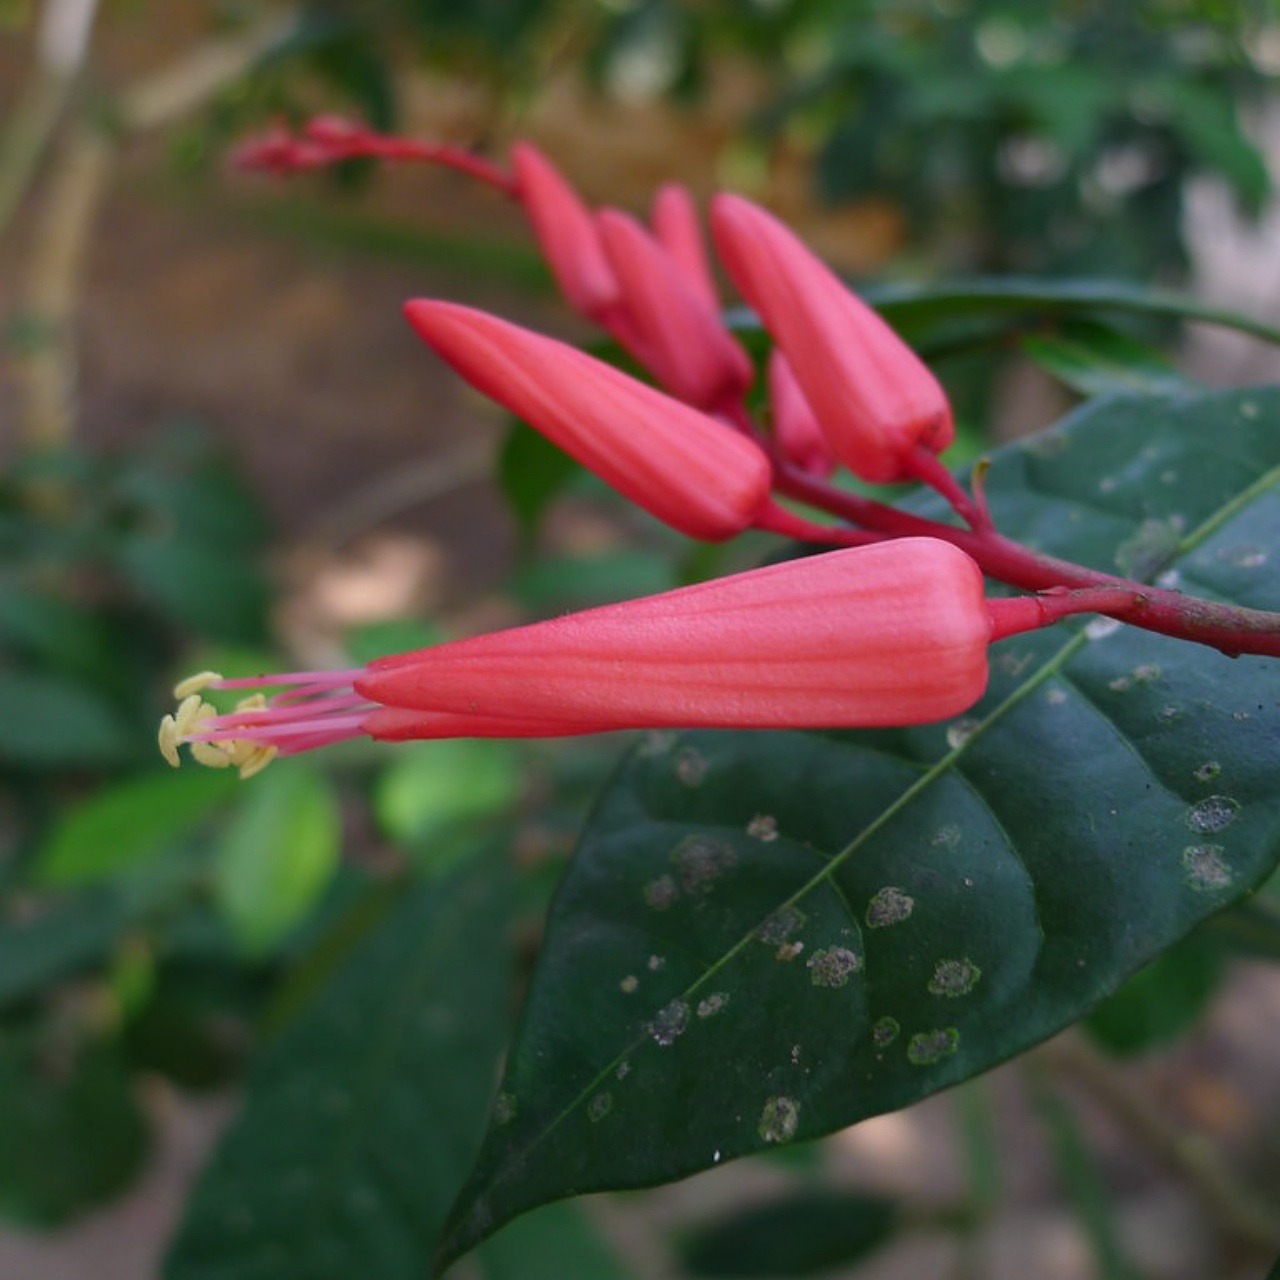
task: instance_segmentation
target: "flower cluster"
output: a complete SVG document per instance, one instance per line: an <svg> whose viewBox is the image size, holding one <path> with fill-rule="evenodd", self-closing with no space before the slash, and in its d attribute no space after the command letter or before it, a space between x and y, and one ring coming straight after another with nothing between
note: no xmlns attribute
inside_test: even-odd
<svg viewBox="0 0 1280 1280"><path fill-rule="evenodd" d="M937 538L891 537L838 524L813 525L776 500L781 477L824 479L840 463L870 483L920 478L939 487L976 529L985 515L962 494L935 457L953 438L952 416L943 390L914 352L779 221L741 197L720 194L710 205L710 228L718 259L776 343L767 367L768 431L756 426L746 408L756 369L725 323L693 198L679 185L660 190L647 225L620 210L590 210L542 152L525 143L513 149L511 173L449 148L384 137L345 122L322 118L298 138L278 131L240 150L240 164L286 173L356 156L450 164L518 199L565 299L611 335L659 384L646 384L564 343L450 301L408 301L405 315L426 344L472 385L534 427L632 501L690 538L722 541L754 527L845 548L651 597L384 659L359 669L231 680L207 672L178 686L179 708L160 727L160 749L174 765L184 742L200 763L254 773L273 758L361 735L384 739L472 736L551 736L640 727L847 727L918 723L955 715L981 697L987 681L987 646L993 638L1049 620L1042 601L984 599L982 570L965 551ZM203 697L207 688L252 690L235 710L219 714Z"/></svg>

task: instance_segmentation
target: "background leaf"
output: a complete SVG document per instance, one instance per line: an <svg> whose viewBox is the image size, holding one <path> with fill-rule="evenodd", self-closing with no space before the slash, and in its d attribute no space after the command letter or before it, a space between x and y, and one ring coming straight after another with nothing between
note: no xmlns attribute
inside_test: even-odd
<svg viewBox="0 0 1280 1280"><path fill-rule="evenodd" d="M320 897L337 867L340 848L340 815L331 784L323 774L302 762L290 760L277 763L253 781L218 843L215 885L217 900L241 946L251 955L267 952L295 928Z"/></svg>
<svg viewBox="0 0 1280 1280"><path fill-rule="evenodd" d="M701 1229L687 1241L681 1251L685 1267L694 1275L712 1277L786 1277L828 1272L838 1267L851 1267L891 1239L898 1225L897 1207L889 1201L830 1190L810 1190L737 1212Z"/></svg>
<svg viewBox="0 0 1280 1280"><path fill-rule="evenodd" d="M178 774L153 774L105 788L61 818L48 835L36 858L32 876L44 886L73 887L96 883L144 863L163 852L171 842L199 827L212 809L231 794L234 777L204 769L188 769Z"/></svg>
<svg viewBox="0 0 1280 1280"><path fill-rule="evenodd" d="M993 649L991 691L970 715L949 724L873 733L651 735L600 802L561 888L502 1088L512 1102L507 1124L493 1126L452 1216L442 1255L450 1259L520 1210L567 1194L666 1181L733 1156L820 1134L905 1105L1017 1054L1076 1019L1206 917L1262 882L1280 857L1280 797L1275 788L1280 667L1096 621L1013 638ZM1180 530L1164 568L1193 590L1262 608L1280 608L1280 580L1263 568L1280 532L1280 392L1122 399L1084 409L1050 434L997 455L987 481L998 525L1016 537L1107 569L1148 521Z"/></svg>
<svg viewBox="0 0 1280 1280"><path fill-rule="evenodd" d="M58 1054L43 1048L21 1032L6 1031L0 1038L0 1213L32 1225L53 1226L123 1190L138 1170L146 1151L148 1133L117 1045L106 1041L93 1042Z"/></svg>
<svg viewBox="0 0 1280 1280"><path fill-rule="evenodd" d="M508 976L505 889L492 864L472 865L466 874L410 890L379 927L354 950L334 979L278 1040L264 1051L253 1074L246 1106L198 1187L163 1274L170 1280L343 1280L371 1274L382 1280L422 1280L439 1224L480 1134L507 1025Z"/></svg>
<svg viewBox="0 0 1280 1280"><path fill-rule="evenodd" d="M137 743L122 715L97 691L73 681L41 672L0 669L0 761L30 768L64 768L120 764L136 754Z"/></svg>
<svg viewBox="0 0 1280 1280"><path fill-rule="evenodd" d="M1027 335L1021 342L1022 350L1045 370L1082 396L1091 397L1125 393L1169 394L1192 390L1192 385L1178 373L1162 353L1113 327L1086 320L1070 320L1063 323L1057 333Z"/></svg>

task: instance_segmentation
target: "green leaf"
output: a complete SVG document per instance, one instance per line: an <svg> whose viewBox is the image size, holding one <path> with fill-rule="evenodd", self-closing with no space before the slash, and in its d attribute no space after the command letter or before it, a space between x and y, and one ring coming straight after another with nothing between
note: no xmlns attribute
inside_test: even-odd
<svg viewBox="0 0 1280 1280"><path fill-rule="evenodd" d="M512 587L513 596L526 608L541 613L587 607L662 592L677 585L673 568L668 559L652 551L631 548L590 555L576 555L537 559L518 575Z"/></svg>
<svg viewBox="0 0 1280 1280"><path fill-rule="evenodd" d="M0 1214L31 1225L51 1228L119 1193L139 1171L147 1146L146 1124L134 1098L132 1084L116 1046L102 1041L71 1050L70 1060L60 1060L26 1034L7 1033L0 1037Z"/></svg>
<svg viewBox="0 0 1280 1280"><path fill-rule="evenodd" d="M485 1244L477 1255L485 1280L626 1280L631 1273L605 1243L577 1205L558 1204L545 1207L510 1224Z"/></svg>
<svg viewBox="0 0 1280 1280"><path fill-rule="evenodd" d="M1048 1131L1050 1146L1061 1182L1090 1243L1099 1280L1136 1280L1137 1273L1126 1258L1115 1216L1112 1194L1102 1177L1094 1157L1072 1111L1037 1071L1032 1077L1035 1104Z"/></svg>
<svg viewBox="0 0 1280 1280"><path fill-rule="evenodd" d="M1199 923L1265 880L1280 857L1279 736L1280 664L1261 658L1228 659L1212 650L1116 626L1074 624L1010 639L993 648L989 696L953 723L873 733L693 733L653 736L629 760L599 804L559 893L502 1087L515 1109L508 1124L493 1127L455 1208L440 1255L446 1262L523 1209L569 1194L663 1182L739 1155L823 1134L909 1103L1006 1060L1074 1021ZM1165 566L1189 589L1262 608L1280 608L1280 583L1271 564L1280 531L1280 390L1094 402L1045 436L996 455L987 486L998 525L1013 536L1106 569L1147 520L1183 531Z"/></svg>
<svg viewBox="0 0 1280 1280"><path fill-rule="evenodd" d="M258 956L271 950L299 925L327 887L338 864L340 848L340 817L336 798L326 777L298 760L278 762L248 784L245 797L218 843L215 887L218 903L245 953Z"/></svg>
<svg viewBox="0 0 1280 1280"><path fill-rule="evenodd" d="M164 1271L167 1280L344 1280L363 1275L385 1280L422 1280L440 1222L480 1135L507 1026L508 975L504 887L492 865L472 865L468 874L411 890L377 931L362 941L324 991L283 1035L265 1050L252 1076L244 1110L198 1187Z"/></svg>
<svg viewBox="0 0 1280 1280"><path fill-rule="evenodd" d="M119 936L136 920L141 904L126 901L116 894L96 892L75 897L64 904L45 904L45 911L33 919L0 925L0 1007L34 996L46 987L101 962Z"/></svg>
<svg viewBox="0 0 1280 1280"><path fill-rule="evenodd" d="M401 751L378 779L374 793L374 811L383 830L397 842L424 847L443 834L462 825L492 817L511 807L519 797L522 787L518 756L507 743L461 739L453 739L411 746Z"/></svg>
<svg viewBox="0 0 1280 1280"><path fill-rule="evenodd" d="M734 1213L698 1230L681 1248L685 1268L694 1275L713 1277L793 1277L828 1272L836 1268L850 1268L887 1242L900 1224L896 1206L890 1201L834 1191L815 1190L803 1192Z"/></svg>
<svg viewBox="0 0 1280 1280"><path fill-rule="evenodd" d="M1222 949L1211 932L1199 931L1162 954L1091 1012L1085 1024L1093 1039L1115 1054L1136 1054L1166 1044L1191 1028L1217 992L1223 976Z"/></svg>
<svg viewBox="0 0 1280 1280"><path fill-rule="evenodd" d="M1064 280L1006 276L952 281L939 284L875 284L859 288L860 294L909 340L916 341L920 334L945 322L1006 318L1003 328L1029 328L1047 318L1115 313L1201 322L1240 331L1270 343L1280 343L1280 329L1247 316L1206 305L1191 297L1118 281L1080 279ZM736 329L759 330L759 322L747 311L735 310L726 317Z"/></svg>
<svg viewBox="0 0 1280 1280"><path fill-rule="evenodd" d="M176 775L168 772L133 779L104 789L70 811L55 824L37 854L31 875L40 884L58 887L77 887L100 882L136 867L162 854L169 845L200 827L210 812L231 794L235 777L203 769L188 769Z"/></svg>
<svg viewBox="0 0 1280 1280"><path fill-rule="evenodd" d="M1023 351L1045 370L1082 396L1098 396L1121 393L1171 394L1189 391L1193 386L1178 374L1166 357L1149 346L1112 327L1090 321L1066 321L1056 333L1025 336L1021 343Z"/></svg>
<svg viewBox="0 0 1280 1280"><path fill-rule="evenodd" d="M1278 1258L1272 1269L1268 1274L1267 1280L1280 1280L1280 1258Z"/></svg>
<svg viewBox="0 0 1280 1280"><path fill-rule="evenodd" d="M186 537L131 535L116 548L119 567L148 601L185 626L210 639L249 643L259 642L265 634L267 595L264 581L252 562L218 545Z"/></svg>
<svg viewBox="0 0 1280 1280"><path fill-rule="evenodd" d="M0 669L0 761L26 768L71 768L116 766L135 755L136 740L118 711L94 690L73 681L35 671Z"/></svg>
<svg viewBox="0 0 1280 1280"><path fill-rule="evenodd" d="M547 506L582 469L579 463L526 424L519 422L513 426L504 443L498 463L498 481L514 514L526 532L534 532Z"/></svg>

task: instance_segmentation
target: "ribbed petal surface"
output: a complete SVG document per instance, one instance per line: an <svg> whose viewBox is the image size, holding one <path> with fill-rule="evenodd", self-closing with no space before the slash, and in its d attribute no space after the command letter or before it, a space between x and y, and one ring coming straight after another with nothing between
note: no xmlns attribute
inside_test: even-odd
<svg viewBox="0 0 1280 1280"><path fill-rule="evenodd" d="M640 727L838 727L904 725L941 719L965 710L985 691L990 624L978 568L968 556L948 544L929 539L903 539L779 564L684 589L378 661L355 683L358 693L389 708L548 725L549 733ZM378 722L372 717L365 728L376 735Z"/></svg>
<svg viewBox="0 0 1280 1280"><path fill-rule="evenodd" d="M902 460L918 443L938 453L953 439L954 427L945 393L925 365L879 316L844 285L782 222L745 199L723 194L712 201L711 226L717 252L742 296L752 306L791 364L797 380L836 456L860 477L875 484L909 478Z"/></svg>
<svg viewBox="0 0 1280 1280"><path fill-rule="evenodd" d="M627 497L668 524L694 538L720 541L747 528L770 494L770 464L758 446L729 427L570 346L466 307L445 302L418 300L406 304L405 314L423 339L475 387L533 426Z"/></svg>
<svg viewBox="0 0 1280 1280"><path fill-rule="evenodd" d="M564 296L579 314L598 321L618 305L620 294L618 284L609 266L593 216L565 178L536 147L523 142L514 147L511 156L518 196L532 225L536 239Z"/></svg>
<svg viewBox="0 0 1280 1280"><path fill-rule="evenodd" d="M678 398L708 411L730 400L735 402L752 382L753 368L745 352L724 327L717 310L707 306L696 285L690 283L674 258L632 217L615 210L605 210L596 216L603 244L621 289L623 303L649 354L650 367L661 383Z"/></svg>

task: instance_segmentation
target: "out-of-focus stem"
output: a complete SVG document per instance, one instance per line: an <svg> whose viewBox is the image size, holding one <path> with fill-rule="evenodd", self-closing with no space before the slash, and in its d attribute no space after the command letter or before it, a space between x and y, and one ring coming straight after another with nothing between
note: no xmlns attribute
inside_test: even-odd
<svg viewBox="0 0 1280 1280"><path fill-rule="evenodd" d="M24 294L24 324L32 335L30 352L17 364L21 391L20 446L33 451L48 451L64 446L74 433L77 363L75 322L86 250L112 171L118 142L103 128L84 120L77 122L58 153L45 197L37 217ZM117 126L124 134L161 126L197 107L241 75L291 29L298 19L293 13L271 17L240 37L212 40L163 70L145 77L119 96Z"/></svg>
<svg viewBox="0 0 1280 1280"><path fill-rule="evenodd" d="M1260 1199L1249 1186L1241 1184L1208 1141L1172 1123L1152 1097L1127 1083L1075 1034L1060 1037L1040 1051L1040 1058L1056 1073L1081 1085L1135 1136L1184 1179L1222 1228L1238 1240L1270 1253L1280 1248L1280 1207Z"/></svg>

